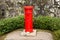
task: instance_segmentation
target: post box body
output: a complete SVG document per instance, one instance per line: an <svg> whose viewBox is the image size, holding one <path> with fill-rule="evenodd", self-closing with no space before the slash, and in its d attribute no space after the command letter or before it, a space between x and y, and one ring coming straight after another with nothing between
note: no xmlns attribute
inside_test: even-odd
<svg viewBox="0 0 60 40"><path fill-rule="evenodd" d="M33 32L33 6L24 6L24 11L25 17L24 15L25 19L24 18L25 21L25 32Z"/></svg>

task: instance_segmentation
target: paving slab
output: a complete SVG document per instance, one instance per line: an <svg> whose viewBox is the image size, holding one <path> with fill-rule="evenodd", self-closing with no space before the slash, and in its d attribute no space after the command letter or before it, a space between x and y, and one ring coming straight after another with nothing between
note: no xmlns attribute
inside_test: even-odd
<svg viewBox="0 0 60 40"><path fill-rule="evenodd" d="M4 40L53 40L53 37L51 33L43 31L39 32L41 31L37 32L37 35L35 36L22 36L21 33L22 31L19 30L17 31L12 32L7 35L6 36Z"/></svg>

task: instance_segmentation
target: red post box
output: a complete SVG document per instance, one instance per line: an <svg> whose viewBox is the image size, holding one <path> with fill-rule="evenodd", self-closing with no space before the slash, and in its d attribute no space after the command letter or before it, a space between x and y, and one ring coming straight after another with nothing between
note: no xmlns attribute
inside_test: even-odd
<svg viewBox="0 0 60 40"><path fill-rule="evenodd" d="M24 11L25 17L24 21L25 19L25 32L33 32L33 6L24 6Z"/></svg>

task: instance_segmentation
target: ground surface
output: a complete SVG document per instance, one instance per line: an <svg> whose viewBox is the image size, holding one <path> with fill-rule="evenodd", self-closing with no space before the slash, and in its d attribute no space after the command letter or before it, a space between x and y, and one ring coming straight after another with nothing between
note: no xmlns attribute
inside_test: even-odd
<svg viewBox="0 0 60 40"><path fill-rule="evenodd" d="M7 36L3 39L6 40L53 40L53 37L51 33L46 31L38 31L36 36L32 37L32 36L29 37L25 36L21 36L21 32L23 31L20 30L16 30L12 32L6 35Z"/></svg>

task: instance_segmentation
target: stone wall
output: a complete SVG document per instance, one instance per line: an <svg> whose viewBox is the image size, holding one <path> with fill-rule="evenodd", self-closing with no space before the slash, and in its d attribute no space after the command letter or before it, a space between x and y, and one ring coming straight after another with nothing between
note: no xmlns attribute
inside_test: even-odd
<svg viewBox="0 0 60 40"><path fill-rule="evenodd" d="M0 19L2 17L6 18L4 17L14 17L18 15L21 15L23 12L22 13L23 9L23 0L0 0L0 17L1 15Z"/></svg>
<svg viewBox="0 0 60 40"><path fill-rule="evenodd" d="M26 2L27 0L0 0L0 19L1 17L7 18L7 17L14 17L18 15L20 15L23 14L23 6L26 5ZM45 14L44 15L49 15L50 17L52 14L53 16L60 17L60 1L58 1L58 3L59 5L54 5L55 3L54 3L54 0L49 0L49 1L47 1L47 4L46 3L44 7ZM35 6L35 8L34 8L34 13L36 15L39 14L40 8L39 8L39 5L36 4L39 2L37 0L31 0L30 4L32 3L34 7ZM53 11L51 11L52 9ZM59 6L59 7L58 6ZM57 10L56 10L57 9ZM54 12L53 12L54 11Z"/></svg>

